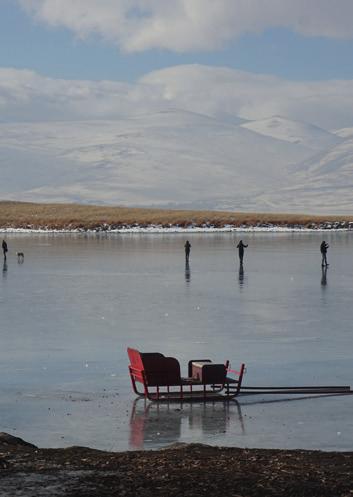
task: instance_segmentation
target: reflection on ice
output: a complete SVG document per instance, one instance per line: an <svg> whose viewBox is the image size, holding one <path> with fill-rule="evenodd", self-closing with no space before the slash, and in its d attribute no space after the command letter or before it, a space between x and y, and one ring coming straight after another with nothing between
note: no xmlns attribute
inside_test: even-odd
<svg viewBox="0 0 353 497"><path fill-rule="evenodd" d="M322 267L322 271L321 284L322 286L326 286L327 284L327 266L323 266L325 267Z"/></svg>
<svg viewBox="0 0 353 497"><path fill-rule="evenodd" d="M130 449L140 449L166 445L184 440L194 441L221 434L226 434L230 425L241 434L245 434L245 427L240 405L236 400L231 403L204 403L200 404L190 403L152 403L142 399L137 399L133 402L130 420Z"/></svg>
<svg viewBox="0 0 353 497"><path fill-rule="evenodd" d="M189 284L191 280L191 273L189 261L186 261L185 264L185 280L187 284Z"/></svg>
<svg viewBox="0 0 353 497"><path fill-rule="evenodd" d="M337 442L337 422L333 421L334 413L337 413L337 408L344 395L335 394L311 396L272 396L250 395L228 403L207 403L203 404L193 403L152 403L140 398L134 401L131 408L129 444L130 449L136 450L158 448L178 442L200 442L220 445L244 447L248 446L282 448L298 448L305 444L311 448L320 447L331 450ZM326 409L326 417L318 421L315 408ZM343 416L350 411L350 399L346 397L347 402L342 402ZM349 438L345 440L345 448L349 451L350 443ZM325 430L325 443L322 443L322 430Z"/></svg>
<svg viewBox="0 0 353 497"><path fill-rule="evenodd" d="M239 282L240 286L242 286L244 282L244 269L243 264L240 264L239 269Z"/></svg>

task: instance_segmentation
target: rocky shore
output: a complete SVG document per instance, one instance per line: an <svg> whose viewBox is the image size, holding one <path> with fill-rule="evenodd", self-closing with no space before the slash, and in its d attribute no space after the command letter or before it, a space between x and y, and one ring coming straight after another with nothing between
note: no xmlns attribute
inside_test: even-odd
<svg viewBox="0 0 353 497"><path fill-rule="evenodd" d="M164 450L112 453L81 447L72 447L65 449L41 449L20 439L5 433L0 433L0 497L34 497L54 496L87 497L123 496L128 497L202 497L275 497L279 496L298 497L347 497L353 495L353 452L345 453L294 450L274 450L225 448L194 444L188 445L174 445Z"/></svg>

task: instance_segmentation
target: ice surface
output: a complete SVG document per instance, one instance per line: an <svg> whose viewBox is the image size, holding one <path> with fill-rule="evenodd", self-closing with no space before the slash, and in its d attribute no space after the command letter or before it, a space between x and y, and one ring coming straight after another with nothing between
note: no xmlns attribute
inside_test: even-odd
<svg viewBox="0 0 353 497"><path fill-rule="evenodd" d="M225 445L353 450L352 397L329 397L296 399L246 397L230 405L192 405L148 406L142 401L135 403L128 376L126 346L133 346L145 351L158 351L179 358L184 374L188 360L194 357L209 357L218 362L229 358L235 368L242 360L247 364L246 385L278 385L353 384L351 357L353 338L351 327L351 298L353 287L352 232L300 233L202 233L187 234L192 246L189 268L185 268L184 255L185 237L181 234L25 234L6 234L9 247L7 266L0 279L1 346L0 351L0 429L42 446L86 445L113 450L160 447L175 441L203 442ZM328 253L330 265L326 274L322 273L319 246L324 236L330 247ZM243 272L239 267L235 245L240 235L247 244ZM25 262L18 265L16 251L25 252Z"/></svg>

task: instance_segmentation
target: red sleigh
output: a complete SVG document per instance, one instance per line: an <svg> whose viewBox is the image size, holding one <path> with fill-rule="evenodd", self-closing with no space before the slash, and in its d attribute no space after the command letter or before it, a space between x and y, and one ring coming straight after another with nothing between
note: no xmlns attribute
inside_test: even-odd
<svg viewBox="0 0 353 497"><path fill-rule="evenodd" d="M232 399L239 394L246 365L241 364L238 372L230 369L229 360L223 364L213 363L210 359L190 360L188 364L188 376L182 378L179 361L173 357L166 357L160 353L142 353L135 349L127 348L130 361L129 369L133 390L138 395L154 401L173 400L185 401L196 400L204 401L209 400L214 401ZM138 390L137 383L143 384L143 391ZM234 379L228 375L233 373Z"/></svg>

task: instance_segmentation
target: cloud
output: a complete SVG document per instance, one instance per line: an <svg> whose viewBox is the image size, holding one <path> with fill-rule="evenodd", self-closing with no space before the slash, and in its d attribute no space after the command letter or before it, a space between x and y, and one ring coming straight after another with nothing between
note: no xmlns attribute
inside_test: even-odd
<svg viewBox="0 0 353 497"><path fill-rule="evenodd" d="M285 80L274 76L257 74L225 68L196 65L188 65L169 68L153 72L143 77L140 81L148 87L158 88L162 98L173 106L215 116L226 113L235 115L252 120L262 119L275 115L282 115L291 119L304 121L315 124L326 129L330 129L353 125L353 80L337 80L313 82L301 82Z"/></svg>
<svg viewBox="0 0 353 497"><path fill-rule="evenodd" d="M353 0L268 0L40 0L17 0L24 9L39 21L54 27L65 27L81 38L97 35L115 44L126 52L137 52L157 48L180 52L216 49L246 33L260 33L269 28L284 27L306 36L316 36L346 39L353 37Z"/></svg>
<svg viewBox="0 0 353 497"><path fill-rule="evenodd" d="M272 76L255 74L231 69L197 65L186 65L173 67L149 73L135 83L131 84L109 81L75 81L47 78L32 71L12 69L0 69L0 115L2 121L35 121L109 119L128 118L133 115L153 112L168 108L182 109L212 116L234 115L247 119L256 120L278 115L315 124L326 129L348 127L353 125L353 82L344 80L316 82L294 82Z"/></svg>
<svg viewBox="0 0 353 497"><path fill-rule="evenodd" d="M108 119L130 115L134 104L137 100L141 112L148 111L151 106L145 106L136 86L123 83L107 81L74 81L48 78L40 75L33 71L7 68L0 68L0 113L2 121L27 121L66 120L91 119ZM150 97L153 101L153 91Z"/></svg>

